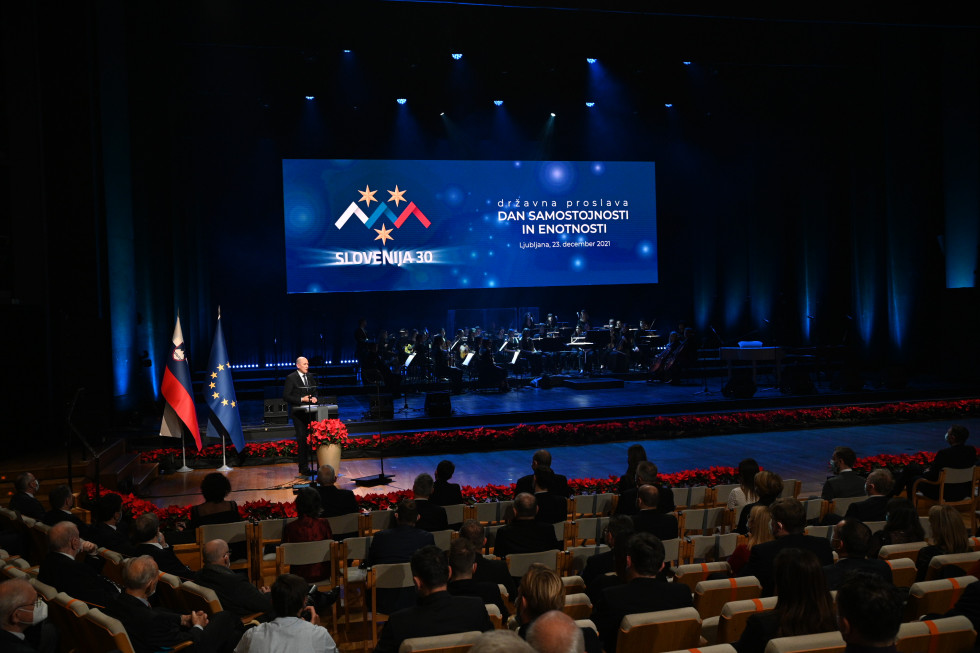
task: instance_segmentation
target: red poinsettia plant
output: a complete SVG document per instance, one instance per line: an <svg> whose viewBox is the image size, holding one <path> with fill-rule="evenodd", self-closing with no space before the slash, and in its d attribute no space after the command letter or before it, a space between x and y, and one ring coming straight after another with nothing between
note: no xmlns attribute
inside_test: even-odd
<svg viewBox="0 0 980 653"><path fill-rule="evenodd" d="M315 448L321 445L335 444L345 448L350 442L346 425L340 419L326 419L311 422L309 426L309 436L311 448Z"/></svg>

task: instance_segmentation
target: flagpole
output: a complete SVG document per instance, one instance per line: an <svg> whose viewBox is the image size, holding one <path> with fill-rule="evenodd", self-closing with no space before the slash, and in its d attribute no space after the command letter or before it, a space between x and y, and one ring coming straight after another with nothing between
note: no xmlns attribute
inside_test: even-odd
<svg viewBox="0 0 980 653"><path fill-rule="evenodd" d="M219 467L217 471L222 472L229 472L233 470L233 468L227 465L225 447L225 437L222 432L222 452L223 466Z"/></svg>
<svg viewBox="0 0 980 653"><path fill-rule="evenodd" d="M181 428L181 438L182 460L182 467L176 470L177 472L182 473L187 473L193 470L186 465L186 451L184 437L184 430L185 429Z"/></svg>

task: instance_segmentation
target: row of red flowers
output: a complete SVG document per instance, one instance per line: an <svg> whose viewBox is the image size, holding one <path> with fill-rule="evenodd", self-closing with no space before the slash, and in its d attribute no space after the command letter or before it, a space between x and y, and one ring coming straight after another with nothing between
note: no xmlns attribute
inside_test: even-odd
<svg viewBox="0 0 980 653"><path fill-rule="evenodd" d="M311 436L316 443L337 443L344 447L348 457L425 451L429 454L496 449L526 448L632 440L659 439L821 427L853 423L863 424L962 417L980 415L980 399L951 401L926 401L865 405L736 412L723 414L668 416L637 420L596 423L569 423L546 425L521 425L505 428L479 428L379 436L351 437L341 420L324 420L311 425ZM290 439L271 442L247 443L239 455L239 465L256 464L273 459L290 459L296 456L296 442ZM221 445L211 445L200 451L187 451L188 463L198 467L221 465ZM172 447L141 453L143 462L162 462L169 457L180 459L181 449Z"/></svg>
<svg viewBox="0 0 980 653"><path fill-rule="evenodd" d="M712 486L737 483L737 469L730 467L712 467L707 469L688 470L660 475L661 480L669 487ZM148 512L155 512L159 517L164 528L173 529L178 522L187 522L190 517L190 506L173 505L161 508L132 494L122 495L124 508L132 517ZM896 473L910 464L928 464L934 455L928 452L920 452L915 454L881 455L858 459L855 468L865 474L878 467L886 467ZM276 502L263 499L239 504L239 513L244 520L254 521L297 516L293 502ZM462 492L467 504L513 499L516 484L505 485L463 486ZM604 479L596 478L569 480L569 486L574 494L590 494L616 492L618 477L612 476ZM357 497L358 506L363 510L387 509L403 498L412 496L410 489L396 492L371 494ZM86 504L94 501L95 486L89 483L85 486Z"/></svg>

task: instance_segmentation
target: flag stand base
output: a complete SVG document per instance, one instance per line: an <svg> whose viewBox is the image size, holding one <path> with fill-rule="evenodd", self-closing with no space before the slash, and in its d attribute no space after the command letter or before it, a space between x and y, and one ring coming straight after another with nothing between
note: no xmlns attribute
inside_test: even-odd
<svg viewBox="0 0 980 653"><path fill-rule="evenodd" d="M181 473L185 473L193 471L192 468L190 468L185 465L180 468L174 471Z"/></svg>
<svg viewBox="0 0 980 653"><path fill-rule="evenodd" d="M394 477L383 473L355 478L352 479L356 486L371 487L381 485L387 485L391 483Z"/></svg>
<svg viewBox="0 0 980 653"><path fill-rule="evenodd" d="M233 468L225 464L218 468L217 469L218 472L228 472L233 471Z"/></svg>

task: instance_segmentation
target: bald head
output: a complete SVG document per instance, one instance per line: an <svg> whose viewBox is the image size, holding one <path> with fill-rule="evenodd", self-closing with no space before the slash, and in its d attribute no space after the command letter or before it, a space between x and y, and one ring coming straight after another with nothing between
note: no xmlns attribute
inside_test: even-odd
<svg viewBox="0 0 980 653"><path fill-rule="evenodd" d="M203 552L204 564L216 564L230 567L230 561L226 561L225 557L229 550L228 544L223 539L216 539L210 541L205 544Z"/></svg>
<svg viewBox="0 0 980 653"><path fill-rule="evenodd" d="M122 573L123 584L130 593L145 593L149 595L148 588L155 583L159 573L159 568L153 558L147 555L134 558L128 558L123 562Z"/></svg>
<svg viewBox="0 0 980 653"><path fill-rule="evenodd" d="M308 360L304 357L301 356L296 359L296 368L300 373L305 374L308 372L309 364Z"/></svg>
<svg viewBox="0 0 980 653"><path fill-rule="evenodd" d="M9 579L0 583L0 628L11 631L23 632L30 623L30 611L23 606L30 606L36 601L37 593L30 583L22 579ZM26 614L13 614L23 607Z"/></svg>
<svg viewBox="0 0 980 653"><path fill-rule="evenodd" d="M585 649L584 636L582 631L569 616L558 610L552 610L541 616L532 623L527 633L527 642L537 653L584 653Z"/></svg>
<svg viewBox="0 0 980 653"><path fill-rule="evenodd" d="M57 552L66 553L73 556L75 555L75 542L79 537L79 532L77 527L74 523L67 521L63 521L52 526L48 534L48 543L49 549Z"/></svg>
<svg viewBox="0 0 980 653"><path fill-rule="evenodd" d="M336 480L336 472L332 466L328 465L323 465L319 467L317 478L319 486L330 486L335 484Z"/></svg>
<svg viewBox="0 0 980 653"><path fill-rule="evenodd" d="M537 504L534 495L527 493L520 493L515 497L514 504L515 515L517 519L534 519L537 513Z"/></svg>

